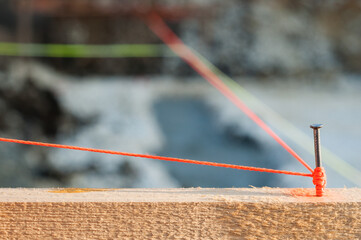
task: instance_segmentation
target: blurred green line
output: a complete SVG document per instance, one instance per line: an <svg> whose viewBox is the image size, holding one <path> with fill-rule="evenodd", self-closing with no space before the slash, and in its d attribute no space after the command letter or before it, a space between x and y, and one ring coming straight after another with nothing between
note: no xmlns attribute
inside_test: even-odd
<svg viewBox="0 0 361 240"><path fill-rule="evenodd" d="M276 129L302 148L312 155L314 154L313 143L314 143L313 139L307 135L266 105L232 79L222 72L215 66L193 49L192 49L204 63L239 97L252 109L263 115L261 116L273 125ZM328 149L322 145L322 152L324 164L331 168L346 179L358 186L361 186L361 172L357 169L333 153Z"/></svg>
<svg viewBox="0 0 361 240"><path fill-rule="evenodd" d="M162 44L121 44L99 45L71 44L45 44L23 43L0 42L0 55L5 56L14 56L37 57L71 58L122 58L145 57L174 57L175 55L168 47Z"/></svg>

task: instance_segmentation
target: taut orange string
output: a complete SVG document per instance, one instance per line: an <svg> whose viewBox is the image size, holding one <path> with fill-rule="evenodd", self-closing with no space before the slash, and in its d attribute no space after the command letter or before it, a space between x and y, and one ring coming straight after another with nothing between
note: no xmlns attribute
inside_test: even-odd
<svg viewBox="0 0 361 240"><path fill-rule="evenodd" d="M230 164L211 162L205 161L201 161L186 159L169 157L157 156L145 154L139 154L108 150L96 149L92 148L88 148L73 146L57 144L29 141L13 139L5 138L0 138L0 141L5 142L16 143L21 144L41 146L47 147L67 149L85 151L92 152L109 154L126 156L144 158L161 160L165 161L169 161L202 165L217 167L230 168L234 169L264 172L283 174L301 176L312 177L312 174L303 173L280 170L278 170L263 168L244 166Z"/></svg>

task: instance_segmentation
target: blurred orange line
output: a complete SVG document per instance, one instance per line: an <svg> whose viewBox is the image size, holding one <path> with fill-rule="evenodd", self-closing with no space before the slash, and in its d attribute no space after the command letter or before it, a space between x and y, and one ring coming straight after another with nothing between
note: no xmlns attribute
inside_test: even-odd
<svg viewBox="0 0 361 240"><path fill-rule="evenodd" d="M181 58L186 62L197 72L212 85L222 93L226 97L248 116L253 121L273 138L284 148L312 173L313 173L313 169L289 146L285 142L262 120L231 91L216 74L211 71L206 64L204 64L192 50L184 44L180 38L170 29L159 15L154 12L146 17L147 23L150 29L166 44Z"/></svg>

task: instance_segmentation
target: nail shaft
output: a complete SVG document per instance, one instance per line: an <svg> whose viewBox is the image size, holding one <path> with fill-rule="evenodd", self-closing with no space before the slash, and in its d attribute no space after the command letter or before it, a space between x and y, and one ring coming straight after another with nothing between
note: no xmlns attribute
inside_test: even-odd
<svg viewBox="0 0 361 240"><path fill-rule="evenodd" d="M313 124L310 126L313 130L314 136L314 140L315 158L315 163L316 167L320 167L322 166L321 161L321 154L320 137L320 128L324 125L320 124Z"/></svg>

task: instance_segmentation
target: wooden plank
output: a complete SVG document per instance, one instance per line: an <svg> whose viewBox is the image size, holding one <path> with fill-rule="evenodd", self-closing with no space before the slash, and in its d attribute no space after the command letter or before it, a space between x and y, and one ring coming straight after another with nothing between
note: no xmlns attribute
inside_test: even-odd
<svg viewBox="0 0 361 240"><path fill-rule="evenodd" d="M361 239L361 189L327 189L325 197L314 197L314 189L283 189L265 188L243 189L234 188L228 189L212 189L193 188L189 189L0 189L0 239L7 239Z"/></svg>

